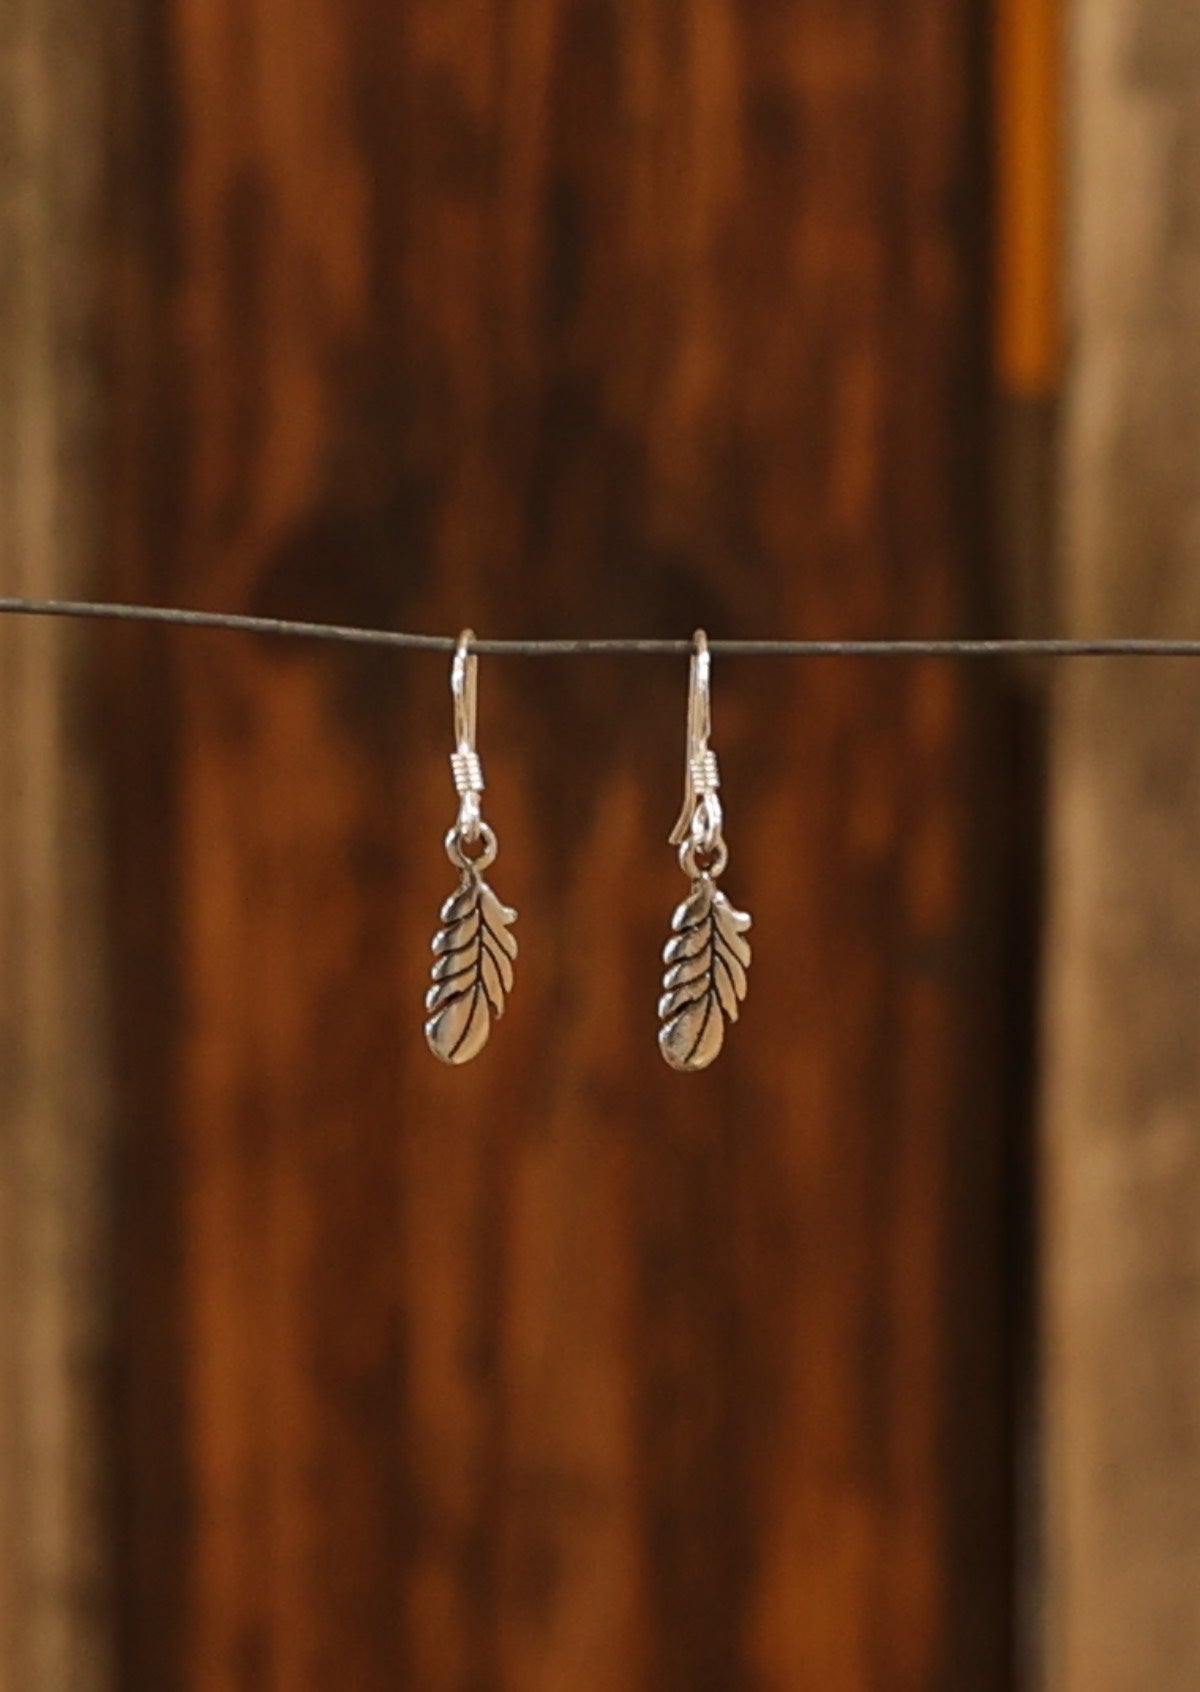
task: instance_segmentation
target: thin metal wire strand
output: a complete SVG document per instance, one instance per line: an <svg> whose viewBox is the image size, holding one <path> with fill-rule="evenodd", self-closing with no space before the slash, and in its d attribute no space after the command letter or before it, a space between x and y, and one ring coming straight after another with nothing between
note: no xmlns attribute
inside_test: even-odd
<svg viewBox="0 0 1200 1692"><path fill-rule="evenodd" d="M1200 658L1200 640L1144 638L1086 639L1017 639L982 639L710 640L709 650L722 656L830 658L951 658L966 659L1016 657L1051 658ZM454 653L457 637L156 606L88 601L0 597L0 614L124 621L407 650ZM694 650L689 639L581 638L524 640L484 638L471 641L470 651L481 655L562 656L593 655L687 656Z"/></svg>

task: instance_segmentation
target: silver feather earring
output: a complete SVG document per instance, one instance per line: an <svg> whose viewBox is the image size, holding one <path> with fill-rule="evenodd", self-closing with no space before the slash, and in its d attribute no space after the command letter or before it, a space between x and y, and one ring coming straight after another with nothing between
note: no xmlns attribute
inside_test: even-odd
<svg viewBox="0 0 1200 1692"><path fill-rule="evenodd" d="M745 936L753 921L749 914L736 910L716 884L727 864L717 759L709 744L711 730L710 655L705 631L696 631L690 668L684 800L680 816L669 838L679 849L679 863L692 882L690 894L677 908L672 919L672 936L664 950L665 971L658 1013L662 1024L658 1038L663 1057L671 1067L684 1071L702 1070L714 1061L724 1042L726 1023L736 1021L746 992L751 947Z"/></svg>
<svg viewBox="0 0 1200 1692"><path fill-rule="evenodd" d="M425 1033L430 1048L439 1059L451 1065L465 1064L482 1050L490 1034L492 1018L501 1016L512 985L517 943L510 929L518 913L500 902L483 876L498 854L495 832L483 818L480 801L485 786L481 763L475 747L478 658L470 652L474 631L464 630L454 654L451 677L456 747L450 762L460 803L457 819L445 837L446 854L460 873L460 885L442 907L440 927L433 941L432 984L427 992Z"/></svg>

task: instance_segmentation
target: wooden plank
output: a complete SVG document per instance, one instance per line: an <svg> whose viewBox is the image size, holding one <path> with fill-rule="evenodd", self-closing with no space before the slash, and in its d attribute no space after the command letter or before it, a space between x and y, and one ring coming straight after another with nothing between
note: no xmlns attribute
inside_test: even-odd
<svg viewBox="0 0 1200 1692"><path fill-rule="evenodd" d="M0 631L0 1310L0 1687L5 1692L98 1692L110 1682L100 1391L108 1322L103 1273L107 1258L107 1110L100 855L91 673L77 634L6 620ZM100 61L96 10L74 0L12 0L0 23L0 594L52 595L94 591L97 564L99 453L96 330L100 133Z"/></svg>
<svg viewBox="0 0 1200 1692"><path fill-rule="evenodd" d="M1058 481L1059 401L1065 363L1063 309L1063 123L1066 31L1061 0L996 0L995 17L993 148L995 255L995 319L994 323L996 539L999 587L1006 632L1036 636L1053 631L1057 618L1055 552L1058 535Z"/></svg>
<svg viewBox="0 0 1200 1692"><path fill-rule="evenodd" d="M130 1683L166 1688L666 1689L999 1687L1005 1684L1007 1532L1001 1065L994 928L1005 898L999 717L985 678L938 667L723 665L715 678L733 857L727 886L757 913L753 997L718 1069L690 1082L666 1070L655 1047L658 955L682 883L665 838L677 804L685 667L654 662L484 663L480 731L501 847L495 885L521 911L519 984L484 1060L454 1075L432 1063L420 1032L427 938L451 881L439 842L452 813L445 665L202 637L149 644L121 634L117 830L128 1148L122 1408L129 1446L124 1601ZM171 0L126 121L129 156L166 161L153 181L126 178L116 590L197 604L486 632L947 632L969 626L983 595L980 420L988 333L978 280L978 10L964 0L624 8L592 0L465 5Z"/></svg>
<svg viewBox="0 0 1200 1692"><path fill-rule="evenodd" d="M1200 708L1200 673L1188 665L1084 667L1061 676L1056 698L1045 1124L1047 1292L1046 1331L1049 1686L1056 1692L1126 1692L1150 1686L1181 1692L1200 1677L1200 1606L1196 1605L1200 1480L1200 1177L1195 1019L1200 960L1194 868L1200 836L1195 726ZM1103 0L1073 17L1072 197L1076 210L1069 294L1077 351L1069 392L1062 578L1071 632L1195 634L1198 624L1195 469L1200 446L1197 394L1200 300L1197 290L1200 130L1194 95L1200 50L1195 14L1160 0Z"/></svg>

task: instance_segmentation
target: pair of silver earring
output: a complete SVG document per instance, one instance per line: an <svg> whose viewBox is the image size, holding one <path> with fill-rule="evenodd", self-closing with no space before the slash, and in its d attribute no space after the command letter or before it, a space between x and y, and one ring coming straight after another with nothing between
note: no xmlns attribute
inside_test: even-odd
<svg viewBox="0 0 1200 1692"><path fill-rule="evenodd" d="M746 991L751 949L746 936L752 917L734 908L717 884L728 863L717 758L711 747L711 658L705 632L695 633L690 669L683 806L669 838L691 883L690 892L675 910L663 956L665 970L658 1007L660 1051L671 1068L687 1072L705 1069L721 1051L727 1023L737 1020ZM446 1064L461 1065L481 1052L513 986L517 942L511 930L518 912L500 902L484 876L498 854L497 836L482 816L483 770L476 748L478 657L470 650L475 635L468 629L459 638L451 668L455 745L450 762L459 802L458 816L445 838L446 855L460 874L459 886L441 908L441 925L433 941L432 983L426 996L426 1038L433 1053Z"/></svg>

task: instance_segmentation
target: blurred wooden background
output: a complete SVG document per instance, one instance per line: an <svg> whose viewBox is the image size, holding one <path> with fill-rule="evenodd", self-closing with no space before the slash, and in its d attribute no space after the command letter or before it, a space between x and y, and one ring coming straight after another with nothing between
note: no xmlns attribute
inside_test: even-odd
<svg viewBox="0 0 1200 1692"><path fill-rule="evenodd" d="M522 911L519 989L485 1059L462 1075L432 1065L419 1030L428 936L450 879L439 842L452 810L445 664L125 632L110 642L121 1154L118 1495L123 1669L132 1688L650 1689L1003 1687L1007 1677L1009 1529L1001 927L1008 921L1005 723L995 675L937 667L726 664L715 676L735 893L757 914L753 999L719 1069L690 1084L664 1069L653 1041L658 950L681 880L665 840L677 800L685 666L628 662L484 664L480 730L502 850L495 884ZM957 0L794 7L555 0L466 6L180 0L130 15L118 193L115 551L107 591L129 597L414 627L519 632L950 632L987 623L984 8Z"/></svg>
<svg viewBox="0 0 1200 1692"><path fill-rule="evenodd" d="M100 636L100 712L107 890L77 894L93 967L106 959L90 1028L110 1026L111 1172L81 1213L114 1243L90 1262L111 1354L107 1412L79 1442L102 1468L112 1604L81 1586L55 1612L101 1678L111 1612L116 1685L134 1692L316 1692L327 1687L692 1692L987 1692L1013 1686L1014 1410L1028 1244L1019 1231L1032 1011L1027 710L1006 674L982 666L718 664L715 707L732 853L727 889L756 914L752 997L717 1069L695 1079L667 1072L654 1045L659 948L682 882L665 837L677 807L686 666L646 660L484 662L480 729L503 895L521 909L518 989L484 1059L462 1074L436 1067L420 1034L428 938L452 878L439 844L453 809L445 663L127 629ZM989 503L994 305L991 12L983 0L721 1L622 8L615 0L306 0L121 0L103 42L113 106L93 135L108 178L93 323L104 352L104 513L90 561L103 595L445 631L849 635L996 631L1007 598ZM67 1654L33 1680L11 1650L4 1692L80 1692ZM78 1309L78 1268L53 1291L59 1312ZM29 846L5 849L13 889L29 874ZM34 1178L13 1161L6 1218ZM6 1476L21 1475L20 1442L6 1428Z"/></svg>
<svg viewBox="0 0 1200 1692"><path fill-rule="evenodd" d="M107 1443L103 1435L103 1376L111 1313L108 1248L110 1105L106 1090L107 978L103 938L94 651L85 634L6 619L0 630L0 1279L0 1690L106 1692L111 1686L111 1558L105 1511ZM83 595L95 590L101 548L101 413L97 350L104 125L101 21L82 0L13 0L0 15L0 594Z"/></svg>
<svg viewBox="0 0 1200 1692"><path fill-rule="evenodd" d="M1048 1684L1065 1692L1184 1692L1200 1683L1200 1074L1196 1004L1200 998L1200 752L1200 669L1191 664L1084 666L1058 678L1053 731L1046 981L1044 1202ZM1101 628L1196 637L1200 632L1200 530L1196 476L1200 458L1200 14L1165 0L1108 0L1077 8L1070 37L1074 140L1069 181L1073 218L1069 294L1076 347L1064 437L1062 561L1064 627L1082 636Z"/></svg>

